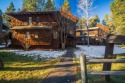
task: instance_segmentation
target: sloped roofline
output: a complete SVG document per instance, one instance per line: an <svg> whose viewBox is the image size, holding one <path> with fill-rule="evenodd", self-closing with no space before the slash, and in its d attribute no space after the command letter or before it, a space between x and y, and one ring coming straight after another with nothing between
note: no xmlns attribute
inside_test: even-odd
<svg viewBox="0 0 125 83"><path fill-rule="evenodd" d="M15 12L5 13L8 15L14 17L12 16L23 15L40 15L49 14L47 15L52 14L56 14L54 15L58 14L56 15L62 15L66 18L76 22L78 22L79 18L75 16L70 12L66 11L62 9L58 10L60 11L47 11L33 12L26 12L28 11L22 12Z"/></svg>

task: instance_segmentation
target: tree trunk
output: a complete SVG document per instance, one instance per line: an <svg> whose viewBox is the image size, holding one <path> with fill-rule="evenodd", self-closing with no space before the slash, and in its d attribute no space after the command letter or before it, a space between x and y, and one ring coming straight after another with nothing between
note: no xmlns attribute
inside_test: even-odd
<svg viewBox="0 0 125 83"><path fill-rule="evenodd" d="M0 69L3 69L4 67L3 61L1 57L0 59Z"/></svg>

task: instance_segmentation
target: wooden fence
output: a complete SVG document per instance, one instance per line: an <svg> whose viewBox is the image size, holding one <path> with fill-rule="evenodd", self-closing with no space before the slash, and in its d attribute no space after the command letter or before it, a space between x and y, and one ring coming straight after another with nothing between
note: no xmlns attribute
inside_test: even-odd
<svg viewBox="0 0 125 83"><path fill-rule="evenodd" d="M87 62L86 57L85 55L81 55L80 58L81 70L81 74L83 83L87 83L87 74L92 74L101 75L105 75L105 80L109 82L110 80L110 75L125 75L125 71L111 71L111 63L125 63L125 59L112 59L114 58L113 54L114 48L114 44L125 44L125 36L119 35L115 35L109 34L106 39L106 43L105 54L104 59L92 59L88 60L88 62L95 63L104 63L103 66L103 71L93 71L87 72L86 63Z"/></svg>
<svg viewBox="0 0 125 83"><path fill-rule="evenodd" d="M87 71L87 67L86 62L93 63L125 63L125 59L91 59L87 60L86 57L87 56L82 54L81 53L80 58L81 71L82 81L83 83L87 83L88 82L87 75L87 74L96 75L125 75L125 71L104 71L106 70L102 71Z"/></svg>

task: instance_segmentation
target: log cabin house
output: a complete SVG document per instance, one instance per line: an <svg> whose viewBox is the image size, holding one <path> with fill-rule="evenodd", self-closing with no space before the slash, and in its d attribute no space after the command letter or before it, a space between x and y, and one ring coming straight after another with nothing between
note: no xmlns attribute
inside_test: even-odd
<svg viewBox="0 0 125 83"><path fill-rule="evenodd" d="M11 18L10 22L12 29L11 27L12 37L12 42L11 46L14 47L22 47L26 49L33 48L33 49L37 48L48 49L57 49L64 48L69 46L76 47L76 37L75 39L76 33L75 35L76 28L76 24L78 20L78 18L71 14L71 13L61 9L58 11L49 11L35 12L31 12L23 11L15 13L7 13Z"/></svg>
<svg viewBox="0 0 125 83"><path fill-rule="evenodd" d="M105 44L105 40L110 31L110 28L109 27L102 24L97 24L97 27L95 27L89 28L89 35L90 45L100 45ZM88 40L87 35L87 29L85 28L83 29L78 29L76 30L76 34L77 44L79 44L86 45Z"/></svg>

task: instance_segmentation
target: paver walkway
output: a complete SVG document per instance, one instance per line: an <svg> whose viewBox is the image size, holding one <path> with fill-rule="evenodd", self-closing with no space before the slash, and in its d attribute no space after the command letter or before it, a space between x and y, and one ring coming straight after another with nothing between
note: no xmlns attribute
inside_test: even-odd
<svg viewBox="0 0 125 83"><path fill-rule="evenodd" d="M73 59L73 48L68 48L66 54L60 62L60 64L55 67L57 68L54 68L52 72L49 74L47 78L42 81L42 83L75 83L76 79L75 78L74 68Z"/></svg>

